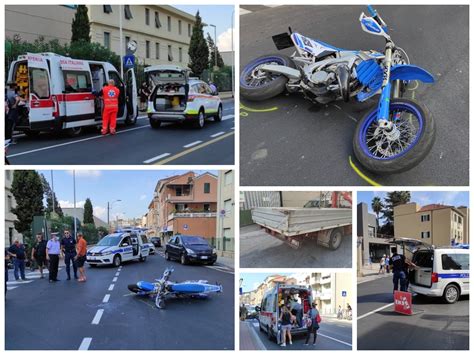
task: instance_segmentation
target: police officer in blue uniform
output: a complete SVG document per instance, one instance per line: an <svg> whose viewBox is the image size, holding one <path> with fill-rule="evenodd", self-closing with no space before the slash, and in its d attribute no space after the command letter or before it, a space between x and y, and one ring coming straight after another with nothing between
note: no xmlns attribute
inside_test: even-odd
<svg viewBox="0 0 474 355"><path fill-rule="evenodd" d="M398 254L397 247L392 247L391 250L392 254L393 254L389 261L389 265L392 267L393 273L393 279L394 291L398 291L400 283L400 291L407 292L408 286L408 269L410 266L416 268L416 265L407 259L404 255Z"/></svg>
<svg viewBox="0 0 474 355"><path fill-rule="evenodd" d="M70 264L72 263L74 274L74 278L78 280L77 271L77 267L75 259L76 253L76 240L72 236L69 230L64 230L64 236L61 241L61 248L65 258L66 271L67 275L67 280L71 280L70 273Z"/></svg>

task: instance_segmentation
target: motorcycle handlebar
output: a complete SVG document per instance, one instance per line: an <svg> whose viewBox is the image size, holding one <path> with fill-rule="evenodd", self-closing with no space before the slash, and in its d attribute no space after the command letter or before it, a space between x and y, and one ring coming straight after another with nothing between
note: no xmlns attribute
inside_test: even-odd
<svg viewBox="0 0 474 355"><path fill-rule="evenodd" d="M370 5L367 5L367 8L370 15L384 30L386 32L387 32L387 28L386 25L382 19L378 14L377 10Z"/></svg>
<svg viewBox="0 0 474 355"><path fill-rule="evenodd" d="M370 5L368 5L367 8L369 13L371 17L376 17L377 15L377 11Z"/></svg>

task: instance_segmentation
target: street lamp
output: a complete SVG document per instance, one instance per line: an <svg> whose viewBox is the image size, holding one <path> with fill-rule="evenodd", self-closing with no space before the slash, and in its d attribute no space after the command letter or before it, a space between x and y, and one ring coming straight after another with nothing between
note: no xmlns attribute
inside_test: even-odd
<svg viewBox="0 0 474 355"><path fill-rule="evenodd" d="M112 207L113 203L117 202L121 202L121 200L119 199L116 200L111 202L107 202L107 224L110 228L110 210Z"/></svg>
<svg viewBox="0 0 474 355"><path fill-rule="evenodd" d="M214 51L215 67L217 67L217 47L216 30L216 26L212 24L206 25L214 28Z"/></svg>

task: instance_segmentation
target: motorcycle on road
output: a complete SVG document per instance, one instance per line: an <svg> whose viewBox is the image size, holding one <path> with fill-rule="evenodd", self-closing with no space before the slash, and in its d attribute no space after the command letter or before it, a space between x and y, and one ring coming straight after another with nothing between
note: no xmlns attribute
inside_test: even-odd
<svg viewBox="0 0 474 355"><path fill-rule="evenodd" d="M404 96L411 81L420 81L426 83L434 83L434 77L423 68L410 64L409 57L403 49L397 46L389 35L387 26L376 10L370 4L368 8L369 16L362 12L359 19L363 30L371 34L383 37L385 41L384 54L373 50L345 50L305 36L289 29L289 33L278 34L272 37L278 50L295 46L296 50L291 57L281 54L264 55L253 60L244 67L240 75L240 94L245 99L253 101L262 101L276 96L286 91L290 93L300 92L313 103L325 104L337 100L363 102L380 93L378 104L374 107L358 122L353 138L353 150L358 161L370 172L380 175L394 174L409 170L421 162L429 152L435 140L435 124L432 116L424 105Z"/></svg>

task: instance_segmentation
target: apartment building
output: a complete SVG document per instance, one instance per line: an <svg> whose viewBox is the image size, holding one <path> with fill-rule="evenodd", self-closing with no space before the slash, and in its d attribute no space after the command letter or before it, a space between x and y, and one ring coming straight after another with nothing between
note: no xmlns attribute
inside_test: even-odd
<svg viewBox="0 0 474 355"><path fill-rule="evenodd" d="M439 204L432 204L421 207L416 203L409 203L394 207L394 233L396 238L404 237L418 239L428 244L438 246L446 246L458 243L468 243L469 239L468 220L470 210L466 207L457 207Z"/></svg>
<svg viewBox="0 0 474 355"><path fill-rule="evenodd" d="M234 170L225 170L227 171L220 170L218 173L217 200L217 211L218 211L216 227L217 227L216 234L216 248L221 256L233 258L234 256L234 245L235 241L234 226L234 210L235 206L234 197L234 185L235 177Z"/></svg>
<svg viewBox="0 0 474 355"><path fill-rule="evenodd" d="M12 213L12 208L16 208L16 203L15 198L11 192L11 188L13 180L13 171L7 170L5 172L5 235L5 246L8 247L16 240L23 242L23 236L15 229L14 222L16 219L16 215Z"/></svg>
<svg viewBox="0 0 474 355"><path fill-rule="evenodd" d="M174 176L158 181L155 189L154 196L157 202L158 218L158 231L164 242L167 242L172 235L179 234L196 235L209 239L210 243L216 245L217 188L217 177L209 172L199 175L191 171L184 174Z"/></svg>
<svg viewBox="0 0 474 355"><path fill-rule="evenodd" d="M138 45L135 55L139 63L145 65L172 64L186 67L189 62L188 49L195 20L195 16L167 5L87 5L89 10L89 16L91 27L91 38L93 42L99 43L118 54L121 52L120 33L119 24L121 20L123 32L122 37L123 41L122 46L124 55L126 44L132 40L136 41Z"/></svg>

